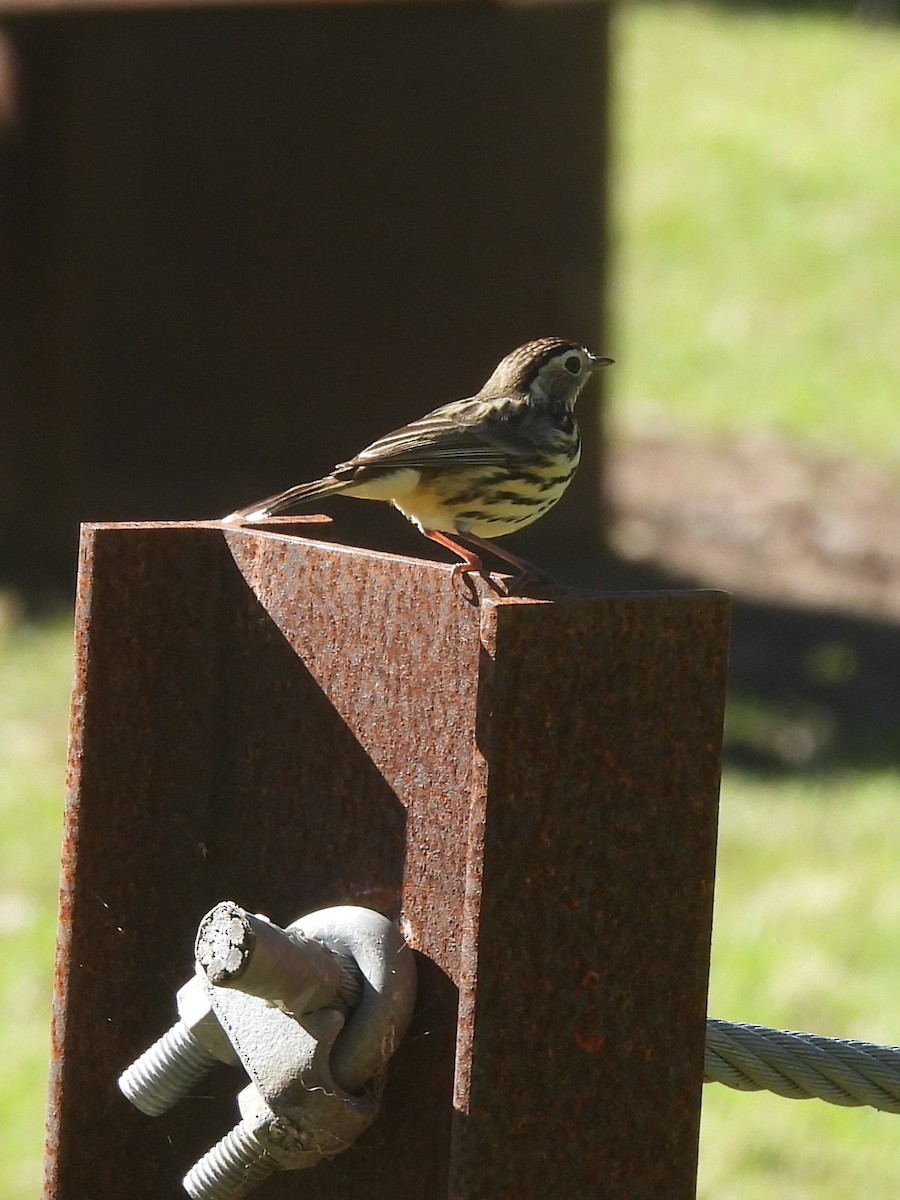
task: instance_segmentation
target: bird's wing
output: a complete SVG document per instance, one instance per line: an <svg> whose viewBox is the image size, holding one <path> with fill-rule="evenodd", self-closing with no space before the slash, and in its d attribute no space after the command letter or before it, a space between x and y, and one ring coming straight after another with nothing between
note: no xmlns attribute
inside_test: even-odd
<svg viewBox="0 0 900 1200"><path fill-rule="evenodd" d="M449 405L378 439L348 462L339 464L334 471L337 476L364 468L428 467L451 463L475 465L500 465L519 454L525 456L533 451L533 442L523 430L515 429L507 422L500 420L490 421L483 418L487 408L483 401L475 400L467 403Z"/></svg>
<svg viewBox="0 0 900 1200"><path fill-rule="evenodd" d="M529 420L508 420L516 411L513 405L506 409L506 419L488 419L488 414L496 411L496 406L477 396L468 400L449 404L375 441L351 460L337 465L332 474L315 481L298 485L231 514L223 520L232 523L261 521L292 506L350 489L355 482L380 476L398 468L424 468L445 465L504 465L517 456L528 458L534 455L535 441L529 434Z"/></svg>

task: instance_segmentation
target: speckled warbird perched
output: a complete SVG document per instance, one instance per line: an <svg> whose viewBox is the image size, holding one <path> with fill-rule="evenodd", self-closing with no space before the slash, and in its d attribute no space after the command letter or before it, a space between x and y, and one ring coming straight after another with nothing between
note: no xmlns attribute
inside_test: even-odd
<svg viewBox="0 0 900 1200"><path fill-rule="evenodd" d="M337 493L392 503L429 538L461 556L453 574L483 570L479 556L454 541L454 537L491 552L525 572L532 570L523 560L488 540L527 527L559 501L574 475L582 453L574 403L593 372L614 360L593 354L577 344L560 338L545 338L524 344L502 360L477 395L445 405L376 441L320 479L295 486L224 518L225 522L258 523L289 508Z"/></svg>

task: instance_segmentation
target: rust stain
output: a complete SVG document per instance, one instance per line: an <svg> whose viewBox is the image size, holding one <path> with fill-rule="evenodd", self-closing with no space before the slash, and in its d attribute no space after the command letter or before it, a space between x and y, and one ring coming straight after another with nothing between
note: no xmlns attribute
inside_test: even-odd
<svg viewBox="0 0 900 1200"><path fill-rule="evenodd" d="M589 1054L597 1054L605 1048L606 1044L606 1039L602 1034L596 1035L589 1035L577 1029L573 1033L574 1040L579 1048Z"/></svg>

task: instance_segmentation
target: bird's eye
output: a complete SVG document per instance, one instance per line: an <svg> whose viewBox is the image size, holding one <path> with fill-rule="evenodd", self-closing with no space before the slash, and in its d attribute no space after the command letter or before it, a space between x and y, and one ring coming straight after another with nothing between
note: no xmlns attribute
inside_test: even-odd
<svg viewBox="0 0 900 1200"><path fill-rule="evenodd" d="M578 375L583 367L581 361L577 356L573 355L566 358L563 365L567 371L573 375Z"/></svg>

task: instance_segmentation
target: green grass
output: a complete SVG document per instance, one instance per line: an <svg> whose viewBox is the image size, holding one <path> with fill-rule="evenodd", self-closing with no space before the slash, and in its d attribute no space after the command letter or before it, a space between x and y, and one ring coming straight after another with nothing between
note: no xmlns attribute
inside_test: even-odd
<svg viewBox="0 0 900 1200"><path fill-rule="evenodd" d="M877 26L818 12L737 11L713 6L666 3L623 5L615 26L615 126L612 330L608 340L616 359L611 426L619 433L664 428L733 434L770 427L824 448L863 452L896 468L899 450L900 306L900 26Z"/></svg>
<svg viewBox="0 0 900 1200"><path fill-rule="evenodd" d="M723 779L718 873L709 1014L722 1018L891 1044L900 1040L895 998L900 988L900 879L896 867L896 811L900 788L900 773L846 775L765 783L731 771ZM897 1195L897 1117L865 1109L845 1109L814 1101L792 1101L761 1093L740 1093L712 1084L704 1092L699 1196L704 1200L770 1200L774 1197L844 1200L848 1197L887 1200Z"/></svg>
<svg viewBox="0 0 900 1200"><path fill-rule="evenodd" d="M0 621L0 830L3 848L3 869L0 890L0 1042L0 1198L16 1200L37 1195L42 1148L58 880L59 847L65 771L65 746L71 658L71 623L67 620L13 627Z"/></svg>

